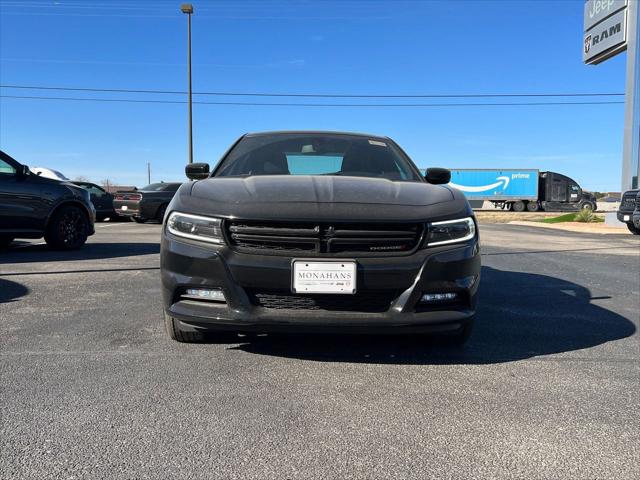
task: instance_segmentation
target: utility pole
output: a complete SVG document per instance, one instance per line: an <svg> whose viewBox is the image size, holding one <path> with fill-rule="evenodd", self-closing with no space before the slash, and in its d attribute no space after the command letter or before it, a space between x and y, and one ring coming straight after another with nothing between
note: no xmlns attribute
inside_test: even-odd
<svg viewBox="0 0 640 480"><path fill-rule="evenodd" d="M640 53L640 7L637 1L629 1L628 6L627 56L625 106L622 177L622 191L634 188L638 188L640 172L640 85L640 63L639 59Z"/></svg>
<svg viewBox="0 0 640 480"><path fill-rule="evenodd" d="M626 50L627 54L625 104L621 191L638 187L638 178L640 174L640 57L640 11L639 0L585 0L584 5L583 52L583 61L589 65L596 65L609 59Z"/></svg>
<svg viewBox="0 0 640 480"><path fill-rule="evenodd" d="M150 162L147 162L147 168L148 180L148 184L151 184L151 171Z"/></svg>
<svg viewBox="0 0 640 480"><path fill-rule="evenodd" d="M187 62L188 84L188 142L189 164L193 163L193 150L192 127L192 86L191 63L191 16L194 10L192 4L184 4L180 6L182 13L187 14L188 20L188 43Z"/></svg>

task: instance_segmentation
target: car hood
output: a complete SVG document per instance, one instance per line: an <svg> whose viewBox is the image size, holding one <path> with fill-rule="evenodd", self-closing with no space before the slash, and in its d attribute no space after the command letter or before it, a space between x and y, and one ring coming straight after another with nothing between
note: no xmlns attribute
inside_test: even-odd
<svg viewBox="0 0 640 480"><path fill-rule="evenodd" d="M196 197L219 201L239 203L253 202L260 203L333 203L372 204L415 206L424 206L453 200L453 194L447 187L418 182L396 182L385 179L355 177L270 175L240 178L236 177L214 177L194 184L191 194Z"/></svg>
<svg viewBox="0 0 640 480"><path fill-rule="evenodd" d="M269 220L330 221L387 221L391 222L435 220L473 214L462 193L447 186L435 185L419 182L396 182L384 179L329 176L274 176L232 177L218 177L185 184L181 187L170 208L196 214L236 218Z"/></svg>

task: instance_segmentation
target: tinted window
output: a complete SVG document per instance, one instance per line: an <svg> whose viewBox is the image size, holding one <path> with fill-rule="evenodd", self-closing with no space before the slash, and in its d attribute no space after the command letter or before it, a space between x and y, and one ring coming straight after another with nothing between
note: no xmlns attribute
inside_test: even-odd
<svg viewBox="0 0 640 480"><path fill-rule="evenodd" d="M12 166L6 162L0 159L0 174L14 174L16 173L16 169Z"/></svg>
<svg viewBox="0 0 640 480"><path fill-rule="evenodd" d="M96 186L93 185L89 186L85 186L86 189L89 190L90 193L98 196L102 196L105 193L105 191Z"/></svg>
<svg viewBox="0 0 640 480"><path fill-rule="evenodd" d="M164 183L153 183L146 186L140 190L147 191L171 191L175 192L181 184L169 183Z"/></svg>
<svg viewBox="0 0 640 480"><path fill-rule="evenodd" d="M393 144L385 139L351 135L325 134L308 134L302 133L247 136L243 138L225 158L213 176L286 175L324 175L372 177L403 181L423 181L412 162Z"/></svg>

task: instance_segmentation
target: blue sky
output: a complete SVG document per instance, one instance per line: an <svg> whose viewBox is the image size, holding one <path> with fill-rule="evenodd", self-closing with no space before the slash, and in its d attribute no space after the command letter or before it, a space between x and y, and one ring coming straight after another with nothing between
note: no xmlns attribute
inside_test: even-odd
<svg viewBox="0 0 640 480"><path fill-rule="evenodd" d="M417 94L546 93L624 93L626 53L597 66L584 66L581 59L583 1L384 1L368 0L320 1L195 1L193 21L193 91L304 93ZM451 168L536 168L566 173L590 190L620 190L624 106L620 104L567 106L383 107L356 108L195 105L194 110L194 160L215 163L228 147L243 132L285 129L324 129L372 132L393 137L421 167L440 166ZM186 90L186 18L178 9L180 2L107 0L82 1L0 0L0 84L19 85L169 90ZM83 175L97 182L105 178L124 184L146 184L146 162L152 163L152 180L182 180L187 157L185 104L117 103L0 98L0 148L24 163L58 169L70 177ZM186 96L22 90L2 88L2 95L181 100ZM342 100L195 96L194 100L219 101L337 103ZM410 99L408 103L461 102L456 99ZM622 101L622 96L581 100ZM547 101L555 99L520 98L509 101ZM375 99L371 103L401 103L393 99ZM466 99L461 101L484 103L487 99ZM367 103L356 99L344 103Z"/></svg>

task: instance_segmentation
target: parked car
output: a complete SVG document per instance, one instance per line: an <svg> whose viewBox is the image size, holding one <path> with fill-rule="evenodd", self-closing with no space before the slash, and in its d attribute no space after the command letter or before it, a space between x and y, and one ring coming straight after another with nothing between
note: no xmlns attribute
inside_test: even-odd
<svg viewBox="0 0 640 480"><path fill-rule="evenodd" d="M113 203L116 213L121 216L129 217L139 223L143 223L151 219L155 219L162 222L168 205L182 183L161 183L153 183L135 192L119 192L115 194Z"/></svg>
<svg viewBox="0 0 640 480"><path fill-rule="evenodd" d="M390 138L358 134L311 132L247 134L235 143L210 175L207 163L186 166L187 177L197 181L183 184L169 205L161 241L161 272L166 330L170 338L182 342L200 341L213 332L323 331L389 333L445 333L451 342L459 344L467 340L472 328L480 273L480 257L477 224L472 210L463 193L447 185L451 171L431 167L424 178L405 152Z"/></svg>
<svg viewBox="0 0 640 480"><path fill-rule="evenodd" d="M107 218L114 219L117 215L114 208L113 201L114 197L103 188L91 182L77 181L73 181L73 183L87 190L90 194L91 201L95 208L97 221L101 221Z"/></svg>
<svg viewBox="0 0 640 480"><path fill-rule="evenodd" d="M635 189L624 192L617 214L618 220L625 223L631 232L636 235L640 235L640 225L634 223L634 211L637 210L640 205L640 189Z"/></svg>
<svg viewBox="0 0 640 480"><path fill-rule="evenodd" d="M17 238L44 238L49 246L56 249L69 250L80 248L86 241L87 237L94 233L95 210L90 200L89 192L71 183L43 177L32 173L27 166L21 164L4 152L0 151L0 246L5 247Z"/></svg>
<svg viewBox="0 0 640 480"><path fill-rule="evenodd" d="M639 236L640 232L640 191L638 191L638 193L636 197L636 203L634 211L632 215L632 220L634 228L633 233Z"/></svg>

